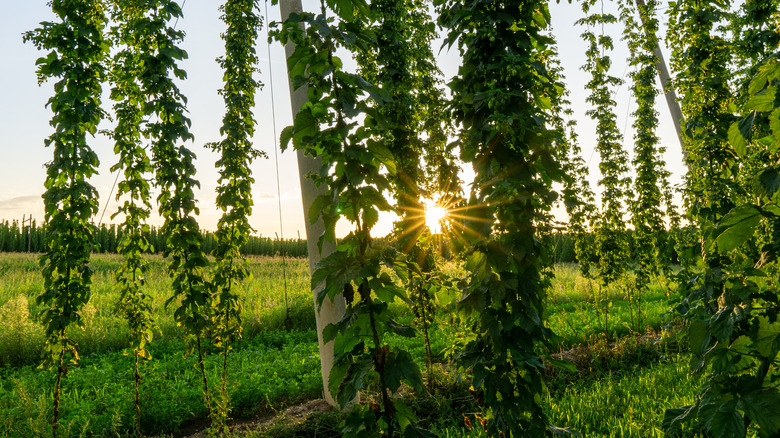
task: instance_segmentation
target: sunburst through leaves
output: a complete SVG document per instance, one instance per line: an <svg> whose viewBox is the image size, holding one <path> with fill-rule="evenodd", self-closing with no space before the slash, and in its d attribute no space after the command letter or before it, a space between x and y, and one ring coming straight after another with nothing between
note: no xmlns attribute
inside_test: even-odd
<svg viewBox="0 0 780 438"><path fill-rule="evenodd" d="M427 200L423 202L425 210L425 219L426 225L432 234L442 234L442 222L447 218L448 214L447 208L433 201Z"/></svg>

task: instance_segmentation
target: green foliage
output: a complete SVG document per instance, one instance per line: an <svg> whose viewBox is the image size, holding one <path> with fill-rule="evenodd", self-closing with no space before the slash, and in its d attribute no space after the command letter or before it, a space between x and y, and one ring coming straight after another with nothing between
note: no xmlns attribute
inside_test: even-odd
<svg viewBox="0 0 780 438"><path fill-rule="evenodd" d="M463 295L458 310L472 318L473 337L458 356L458 364L474 373L472 384L486 404L489 434L513 436L542 436L549 427L540 405L544 384L544 366L535 349L550 345L552 334L542 321L547 283L542 279L546 249L537 238L536 221L542 220L556 197L550 184L563 178L552 142L555 133L545 126L552 99L559 92L546 63L552 42L543 32L550 20L546 3L534 1L510 1L498 6L493 1L441 1L439 23L449 31L444 43L458 46L463 62L458 74L450 84L453 94L453 114L461 129L459 136L462 161L473 164L476 176L462 223L468 254L466 265L468 277L462 281Z"/></svg>
<svg viewBox="0 0 780 438"><path fill-rule="evenodd" d="M658 3L654 0L650 0L634 9L629 2L621 8L621 19L625 25L624 37L627 41L631 55L628 64L638 69L630 75L633 81L631 89L637 101L637 108L634 112L634 155L633 164L636 171L633 189L635 198L630 201L630 209L634 228L635 278L629 286L629 298L635 301L638 319L635 329L639 329L641 324L641 300L652 278L670 269L671 261L660 254L664 241L662 232L665 228L663 205L663 191L669 189L668 178L670 173L666 170L663 155L666 149L659 146L659 140L656 134L658 127L658 115L655 109L656 98L658 91L655 84L657 72L654 51L657 46L658 21L654 14ZM642 19L640 25L634 16L637 12Z"/></svg>
<svg viewBox="0 0 780 438"><path fill-rule="evenodd" d="M125 316L128 323L131 349L135 358L134 369L136 421L136 434L140 434L141 425L140 388L141 378L138 361L151 359L147 344L152 340L155 327L151 312L151 298L144 290L147 265L142 253L154 250L145 235L151 230L146 223L151 211L151 197L148 176L152 171L151 162L144 148L142 130L144 115L142 105L146 94L139 79L143 74L142 60L152 55L149 41L130 29L146 24L143 9L137 2L127 1L113 4L112 18L115 24L112 29L112 38L120 50L114 55L110 77L113 85L111 97L115 102L116 125L112 134L115 144L115 152L119 154L119 162L112 167L112 171L122 170L123 178L119 183L116 199L121 202L123 196L127 197L112 218L123 214L124 220L118 231L123 236L116 249L125 259L125 263L116 273L116 279L122 290L117 305L117 311Z"/></svg>
<svg viewBox="0 0 780 438"><path fill-rule="evenodd" d="M772 436L780 431L780 393L777 386L777 358L780 353L780 324L777 319L776 265L778 239L775 233L762 250L761 260L755 263L749 256L734 252L757 234L760 220L765 216L775 227L780 221L780 209L776 189L772 183L761 184L760 172L755 176L764 189L760 205L745 204L734 208L720 220L714 234L705 245L717 246L719 251L735 253L735 261L724 273L725 279L722 294L717 298L716 313L693 309L688 313L698 316L692 323L689 330L689 342L695 355L692 365L695 371L709 370L710 378L702 386L699 397L693 405L666 411L664 427L671 432L677 429L684 423L695 419L705 430L724 437L741 437L746 435L749 425L755 424L762 436ZM751 97L772 91L780 79L780 65L774 56L761 66L749 87ZM744 108L750 113L745 118L757 118L769 123L771 133L756 141L774 151L780 146L776 140L780 134L777 106L758 112L751 110L750 98ZM739 126L740 122L733 122L732 127ZM742 142L751 142L749 136ZM704 303L714 307L714 303Z"/></svg>
<svg viewBox="0 0 780 438"><path fill-rule="evenodd" d="M173 295L166 304L176 301L179 305L173 317L185 330L190 340L190 351L197 351L203 378L203 391L208 403L208 385L203 367L201 342L210 323L211 294L204 280L204 270L208 262L201 247L202 239L195 217L198 212L194 190L200 184L195 180L194 153L182 143L192 139L189 129L190 121L186 116L185 99L174 82L174 77L181 80L187 75L176 64L186 58L186 52L177 46L184 34L170 26L171 21L182 16L181 7L173 0L152 1L133 6L144 8L143 14L135 24L134 35L145 47L139 54L138 64L144 66L137 79L144 92L145 98L141 104L141 113L150 119L142 128L142 135L151 142L152 162L155 172L155 184L158 191L158 212L165 221L159 232L165 236L164 255L171 258L168 270L173 280Z"/></svg>
<svg viewBox="0 0 780 438"><path fill-rule="evenodd" d="M608 54L613 48L612 38L604 34L596 35L590 28L617 22L616 17L610 14L600 13L591 13L591 8L596 4L595 0L582 2L583 10L587 15L576 23L588 27L582 36L589 45L586 52L587 60L582 70L590 72L592 77L586 86L590 93L586 100L594 107L586 112L596 123L597 147L601 160L599 166L602 176L598 184L604 188L601 197L601 211L596 216L594 223L596 254L598 255L597 276L606 288L621 279L628 269L629 257L627 243L622 236L626 226L623 218L624 210L624 203L629 195L629 187L630 179L625 175L628 171L628 155L622 147L621 135L617 126L611 89L622 83L620 79L609 75L611 60Z"/></svg>
<svg viewBox="0 0 780 438"><path fill-rule="evenodd" d="M564 422L568 414L583 436L598 435L610 427L639 430L660 427L658 407L681 386L672 384L686 372L677 370L688 359L680 358L673 373L654 370L659 356L628 348L631 340L615 339L621 348L613 353L606 341L592 345L593 355L579 355L577 345L588 339L600 339L602 332L587 299L587 285L574 265L556 266L550 299L550 325L565 338L561 349L573 351L582 374L571 375L563 371L555 372L542 404L555 409L555 422ZM287 407L320 397L322 389L313 312L307 261L288 260L288 286L296 324L290 334L280 329L284 316L279 258L248 258L248 266L255 280L239 286L246 301L243 313L244 336L233 344L229 363L232 417L240 421L278 413ZM124 318L112 311L121 290L113 275L124 263L123 256L97 255L92 258L94 296L84 312L84 329L73 327L69 332L78 343L82 359L80 367L71 370L63 385L61 433L70 425L75 434L85 428L88 436L126 436L134 433L133 358L121 354L129 341ZM0 253L0 319L13 322L0 327L0 361L0 381L0 430L13 437L38 436L32 429L51 415L51 406L39 406L51 389L52 376L34 369L43 340L42 328L26 318L38 309L31 297L42 283L34 256ZM184 357L184 333L162 304L169 295L171 280L167 275L165 258L147 255L146 291L153 299L154 316L161 330L147 347L155 359L143 366L142 434L157 436L192 430L193 425L205 425L209 415L198 387L200 377L195 356ZM457 391L446 386L460 376L448 367L448 351L457 351L470 334L469 326L448 314L450 290L437 292L436 330L431 330L435 383L430 387L431 397L403 397L427 429L434 430L442 424L463 429L462 413L483 411L469 391L470 380L461 376ZM390 346L408 351L419 367L424 367L425 345L421 336L409 338L390 333L383 336ZM666 308L664 293L656 284L646 299L646 310L652 326L660 331L661 321L659 314ZM628 334L629 317L626 302L616 295L613 312L617 335ZM204 358L209 379L217 382L221 369L222 355L209 354ZM397 301L388 307L398 322L410 324L414 317L407 305ZM363 387L364 399L378 394L378 378L372 371ZM685 404L691 402L692 391L684 384L685 391L666 405ZM629 417L614 418L599 414L609 407L608 412L621 407ZM654 380L638 385L647 373L670 376L654 385ZM336 437L342 432L337 419L328 430ZM278 436L269 431L259 436ZM404 384L401 394L410 394ZM451 399L441 399L450 391Z"/></svg>
<svg viewBox="0 0 780 438"><path fill-rule="evenodd" d="M401 181L403 193L392 178L403 173L416 174L416 163L403 164L401 157L418 157L416 149L411 145L410 122L397 113L391 120L381 109L393 99L398 99L396 111L406 107L409 90L401 77L385 78L387 89L376 88L361 76L345 72L335 52L337 48L365 54L375 39L392 36L387 28L375 32L364 28L361 21L372 16L364 3L343 1L328 3L340 20L327 16L324 1L322 14L293 14L274 35L283 43L294 42L295 50L287 62L294 87L306 86L309 99L297 115L293 125L282 132L282 146L292 140L295 148L322 159L322 167L318 173L310 176L317 185L324 185L329 190L315 200L308 214L310 220L322 219L326 228L319 245L325 240L335 243L335 224L342 217L355 225L355 230L340 241L334 252L319 263L312 279L312 288L319 291L318 304L343 293L347 306L345 315L338 323L327 327L323 334L323 342L334 341L334 367L330 374L329 388L341 406L354 405L345 421L344 436L370 436L373 432L393 436L397 430L406 436L417 436L427 433L418 427L413 414L402 402L391 397L404 380L419 392L423 391L421 372L408 353L389 348L384 335L391 332L405 336L414 336L414 329L395 322L387 306L397 298L408 301L404 292L381 267L392 269L402 281L406 281L409 270L416 270L415 263L407 263L402 255L373 241L369 232L378 220L378 210L392 210L382 192L393 190L402 205L407 207L420 202L410 196L410 181ZM379 402L371 401L368 406L352 403L373 369L379 381ZM381 67L390 55L381 51L374 61ZM407 62L404 53L391 52L401 57L393 62ZM402 64L394 74L407 75ZM388 141L380 136L390 132L394 141ZM385 21L382 26L392 27L399 22ZM393 42L400 42L399 36L393 36ZM383 6L392 9L392 2Z"/></svg>
<svg viewBox="0 0 780 438"><path fill-rule="evenodd" d="M227 431L225 421L229 413L227 386L228 355L232 338L241 336L241 305L236 285L251 278L241 252L252 230L248 220L252 210L252 185L251 166L253 159L264 154L252 148L252 141L256 123L252 111L255 93L261 85L254 77L258 62L255 46L261 24L257 0L227 0L221 9L228 30L221 35L225 43L226 55L217 61L224 70L224 87L220 92L225 102L226 112L220 132L226 137L211 147L222 154L216 165L221 168L216 203L223 214L218 223L218 229L215 234L216 246L214 253L216 264L211 273L211 284L215 289L213 316L215 326L216 346L223 348L223 368L221 393L223 402L215 404L213 427L221 433Z"/></svg>
<svg viewBox="0 0 780 438"><path fill-rule="evenodd" d="M563 204L569 217L568 228L569 236L573 242L573 248L580 270L584 276L588 277L592 276L591 267L597 258L592 243L592 235L590 231L590 226L596 212L594 194L587 179L588 170L579 145L575 119L568 99L569 91L562 86L565 78L557 53L551 59L551 72L564 91L552 99L552 119L551 124L555 127L556 133L554 142L561 163L561 167L567 170L563 183L560 200ZM552 254L556 262L571 261L558 258L558 254ZM559 238L554 247L554 252L558 251ZM563 237L559 235L552 238Z"/></svg>
<svg viewBox="0 0 780 438"><path fill-rule="evenodd" d="M701 231L700 238L712 232L714 226L739 200L744 190L729 180L737 169L734 165L732 152L727 149L727 129L735 117L726 110L734 103L734 93L729 87L730 70L729 65L732 48L719 27L719 22L728 15L723 6L715 2L704 2L700 5L693 5L688 2L679 2L671 5L669 12L669 29L667 41L672 51L671 66L676 75L674 85L681 99L685 148L688 170L684 195L687 206L687 215L691 222L698 224ZM706 280L703 289L716 290L721 288L717 273L724 261L715 248L705 247L702 256L707 266Z"/></svg>
<svg viewBox="0 0 780 438"><path fill-rule="evenodd" d="M767 56L777 49L777 41L766 33L759 40L729 41L722 26L725 17L739 26L768 13L752 2L745 2L740 12L725 11L722 5L708 4L694 8L686 4L674 6L671 24L673 30L680 88L686 93L682 103L688 119L686 137L689 154L700 165L689 172L688 190L697 200L691 206L691 215L701 230L703 271L679 308L690 321L688 336L694 356L690 365L695 372L707 372L709 376L693 405L667 410L663 427L671 434L690 421L712 436L742 437L755 427L761 436L774 436L779 430L780 395L775 376L779 345L775 345L777 290L776 230L777 219L776 188L773 163L777 160L777 105L771 97L780 75L775 56ZM759 35L766 23L746 24L745 35ZM740 84L742 73L755 73L753 80ZM737 85L743 92L735 96L730 85ZM733 114L739 108L744 117L738 121ZM738 50L744 51L733 59L729 54ZM766 6L776 9L776 3L767 2Z"/></svg>
<svg viewBox="0 0 780 438"><path fill-rule="evenodd" d="M418 0L373 2L368 27L376 34L376 45L363 47L357 58L363 76L387 93L388 101L373 102L379 123L375 132L375 139L383 143L395 164L389 169L389 180L396 198L395 210L401 219L394 224L393 242L408 258L416 263L421 270L411 269L405 274L405 285L414 312L421 317L416 321L429 348L429 328L435 311L432 305L435 295L431 292L441 287L440 276L434 273L437 269L433 249L432 237L426 228L422 198L434 199L439 198L449 204L460 195L459 180L451 149L447 144L444 98L439 86L441 82L431 46L434 35L434 25L426 9L426 3ZM432 353L428 347L426 354L429 372L432 365ZM427 164L423 167L423 156Z"/></svg>
<svg viewBox="0 0 780 438"><path fill-rule="evenodd" d="M744 92L751 79L757 72L758 67L765 56L775 51L780 44L780 37L774 24L780 15L780 2L776 0L747 0L741 3L739 12L729 14L728 30L731 34L730 40L734 47L731 61L734 66L734 75L731 81L737 83Z"/></svg>
<svg viewBox="0 0 780 438"><path fill-rule="evenodd" d="M31 41L38 49L51 51L37 61L39 83L54 78L58 79L54 86L54 94L47 103L54 114L50 123L55 130L44 143L53 147L53 160L46 165L46 190L43 196L47 231L47 251L40 259L44 280L44 290L36 300L42 307L39 317L45 332L43 366L56 369L52 425L55 438L59 424L59 406L61 379L71 365L75 365L79 358L75 344L65 333L71 323L82 325L81 311L90 299L91 270L89 266L89 255L95 244L94 237L95 227L90 221L98 210L97 191L87 180L97 172L98 158L87 142L87 134L94 135L104 114L100 106L100 98L105 72L102 62L108 52L109 44L102 34L107 22L103 2L85 0L81 1L55 1L50 4L59 22L41 22L41 27L24 35L25 41Z"/></svg>

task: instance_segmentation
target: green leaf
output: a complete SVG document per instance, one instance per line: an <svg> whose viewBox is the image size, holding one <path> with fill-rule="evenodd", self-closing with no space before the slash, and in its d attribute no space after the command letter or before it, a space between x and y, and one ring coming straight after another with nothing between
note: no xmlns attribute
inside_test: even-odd
<svg viewBox="0 0 780 438"><path fill-rule="evenodd" d="M554 366L558 368L563 369L569 372L576 373L577 369L574 364L566 360L556 359L551 357L546 359Z"/></svg>
<svg viewBox="0 0 780 438"><path fill-rule="evenodd" d="M748 141L752 140L752 136L753 126L755 122L756 112L752 111L744 118L738 122L738 126L740 133L745 140Z"/></svg>
<svg viewBox="0 0 780 438"><path fill-rule="evenodd" d="M546 28L547 24L547 20L544 14L541 13L537 11L538 12L534 12L532 18L536 25L540 28Z"/></svg>
<svg viewBox="0 0 780 438"><path fill-rule="evenodd" d="M726 306L720 309L710 320L710 331L715 338L719 340L724 340L732 335L734 323L732 308L734 307Z"/></svg>
<svg viewBox="0 0 780 438"><path fill-rule="evenodd" d="M286 126L282 131L280 137L280 148L283 152L286 150L290 141L292 140L294 132L294 126Z"/></svg>
<svg viewBox="0 0 780 438"><path fill-rule="evenodd" d="M757 206L750 204L744 204L734 208L722 218L717 227L717 244L721 252L729 251L743 244L754 235L755 229L761 221L762 216L762 212Z"/></svg>
<svg viewBox="0 0 780 438"><path fill-rule="evenodd" d="M743 108L746 110L752 110L755 116L755 111L767 112L775 109L774 102L775 104L776 91L776 87L770 87L765 89L754 95L753 94Z"/></svg>
<svg viewBox="0 0 780 438"><path fill-rule="evenodd" d="M747 142L752 139L752 130L756 114L754 110L751 113L740 121L732 124L729 128L727 133L729 142L733 146L736 153L740 158L745 158L747 151Z"/></svg>
<svg viewBox="0 0 780 438"><path fill-rule="evenodd" d="M306 104L296 116L293 127L293 138L297 147L304 147L306 142L318 135L319 131L319 125L311 110L311 105Z"/></svg>
<svg viewBox="0 0 780 438"><path fill-rule="evenodd" d="M737 408L738 400L733 398L727 399L723 397L711 390L704 393L700 403L699 414L699 419L703 424L705 429L715 438L729 438L744 437L746 432L744 420L741 414Z"/></svg>
<svg viewBox="0 0 780 438"><path fill-rule="evenodd" d="M466 263L466 269L473 273L477 279L481 280L485 278L489 272L489 267L487 263L487 257L485 253L478 251L476 251L467 258Z"/></svg>
<svg viewBox="0 0 780 438"><path fill-rule="evenodd" d="M761 68L757 74L751 79L749 86L748 91L750 95L755 95L759 93L763 89L767 83L767 80L770 73L770 70L766 68Z"/></svg>
<svg viewBox="0 0 780 438"><path fill-rule="evenodd" d="M316 197L311 206L308 212L308 217L309 223L315 223L319 218L325 205L329 202L331 198L327 194L323 194Z"/></svg>
<svg viewBox="0 0 780 438"><path fill-rule="evenodd" d="M780 107L773 110L769 117L769 125L775 138L775 143L777 143L777 139L780 139ZM775 150L778 148L775 146Z"/></svg>
<svg viewBox="0 0 780 438"><path fill-rule="evenodd" d="M362 211L362 218L364 229L370 230L378 222L379 216L378 210L372 206L365 206Z"/></svg>
<svg viewBox="0 0 780 438"><path fill-rule="evenodd" d="M351 363L348 367L343 379L339 382L329 381L329 387L332 393L336 393L339 405L343 407L354 400L357 396L358 392L362 389L365 382L365 378L372 367L372 363L370 358L364 357L357 362ZM334 389L334 383L338 386ZM330 379L333 379L333 374Z"/></svg>
<svg viewBox="0 0 780 438"><path fill-rule="evenodd" d="M766 388L754 391L743 395L743 404L746 415L761 428L762 436L773 436L780 431L780 391L776 388Z"/></svg>
<svg viewBox="0 0 780 438"><path fill-rule="evenodd" d="M780 349L780 322L770 323L768 318L764 316L758 316L759 328L756 334L753 343L754 350L763 357L771 359L776 357Z"/></svg>
<svg viewBox="0 0 780 438"><path fill-rule="evenodd" d="M695 320L689 327L688 332L689 344L692 352L696 354L703 354L709 347L711 343L711 336L707 321Z"/></svg>
<svg viewBox="0 0 780 438"><path fill-rule="evenodd" d="M758 176L758 180L760 189L767 195L771 197L780 187L780 172L778 172L777 167L771 166L766 168L761 171Z"/></svg>
<svg viewBox="0 0 780 438"><path fill-rule="evenodd" d="M416 336L417 332L415 328L409 325L397 323L395 320L391 319L387 322L388 329L392 332L398 335L403 337L412 338Z"/></svg>
<svg viewBox="0 0 780 438"><path fill-rule="evenodd" d="M319 306L324 301L325 297L332 297L342 292L345 284L352 281L360 269L359 261L342 251L335 251L327 257L321 260L316 266L311 281L312 290L317 290L325 283L317 298Z"/></svg>
<svg viewBox="0 0 780 438"><path fill-rule="evenodd" d="M412 411L403 401L395 398L392 402L395 409L395 417L402 431L406 430L408 427L416 422L416 417Z"/></svg>
<svg viewBox="0 0 780 438"><path fill-rule="evenodd" d="M422 379L419 368L407 351L391 351L386 357L384 368L385 385L393 392L397 391L402 380L408 383L419 393L425 393L426 391Z"/></svg>
<svg viewBox="0 0 780 438"><path fill-rule="evenodd" d="M408 301L406 294L403 288L393 283L386 274L384 274L378 278L373 278L369 280L369 285L379 299L387 303L390 303L394 301L396 297L400 298L403 301Z"/></svg>
<svg viewBox="0 0 780 438"><path fill-rule="evenodd" d="M369 150L378 161L386 167L391 175L395 175L397 171L395 157L391 151L380 141L368 141L367 146Z"/></svg>

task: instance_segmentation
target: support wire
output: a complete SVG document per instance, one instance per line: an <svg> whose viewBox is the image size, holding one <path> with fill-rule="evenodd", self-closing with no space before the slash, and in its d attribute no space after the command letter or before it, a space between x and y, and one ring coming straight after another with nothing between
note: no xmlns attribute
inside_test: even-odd
<svg viewBox="0 0 780 438"><path fill-rule="evenodd" d="M268 0L265 0L265 25L267 40L268 69L271 100L272 123L274 138L274 155L276 174L277 194L280 232L278 236L280 244L280 250L282 258L282 269L284 288L284 295L286 311L285 326L288 332L292 329L292 320L290 316L290 308L288 298L286 270L286 254L284 245L283 222L281 198L280 179L277 139L278 139L275 109L275 98L273 76L271 58L271 47L268 25L269 16L268 11Z"/></svg>

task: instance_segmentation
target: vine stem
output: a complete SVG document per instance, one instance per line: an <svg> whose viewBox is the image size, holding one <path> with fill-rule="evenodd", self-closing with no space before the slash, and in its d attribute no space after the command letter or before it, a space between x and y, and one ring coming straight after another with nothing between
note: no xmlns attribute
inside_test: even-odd
<svg viewBox="0 0 780 438"><path fill-rule="evenodd" d="M372 310L368 310L369 317L375 349L375 355L374 357L375 367L379 374L380 386L382 397L383 407L384 405L383 415L387 424L387 436L392 437L394 433L392 418L392 404L389 397L384 375L384 367L386 359L386 354L380 347L380 341L376 327L374 315ZM380 355L385 355L385 356L380 363Z"/></svg>
<svg viewBox="0 0 780 438"><path fill-rule="evenodd" d="M227 373L227 369L229 349L229 345L223 340L225 343L223 350L223 357L222 384L222 391L224 395L226 389ZM225 329L227 333L229 326L229 316L225 315Z"/></svg>
<svg viewBox="0 0 780 438"><path fill-rule="evenodd" d="M624 283L623 287L625 288L625 296L627 299L628 303L629 317L633 331L637 331L638 324L634 317L634 298L635 292L629 290L630 286Z"/></svg>
<svg viewBox="0 0 780 438"><path fill-rule="evenodd" d="M432 351L430 345L428 329L427 317L425 305L424 304L420 306L422 319L423 331L426 353L426 362L428 374L428 378L429 388L433 386L433 374L432 370L433 364ZM420 303L424 303L425 296L423 296L424 292L422 288L418 286L419 296Z"/></svg>
<svg viewBox="0 0 780 438"><path fill-rule="evenodd" d="M141 437L141 423L140 394L140 385L141 379L139 369L139 357L137 349L134 353L134 368L135 390L136 425L136 435Z"/></svg>
<svg viewBox="0 0 780 438"><path fill-rule="evenodd" d="M202 374L204 396L207 408L210 414L212 413L212 408L208 385L207 377L204 363L200 337L196 335L196 340L198 352L198 364Z"/></svg>
<svg viewBox="0 0 780 438"><path fill-rule="evenodd" d="M59 409L61 389L61 380L64 373L63 360L64 362L64 344L59 356L57 366L57 374L53 398L53 409L52 432L53 438L57 438L57 433L59 425Z"/></svg>

